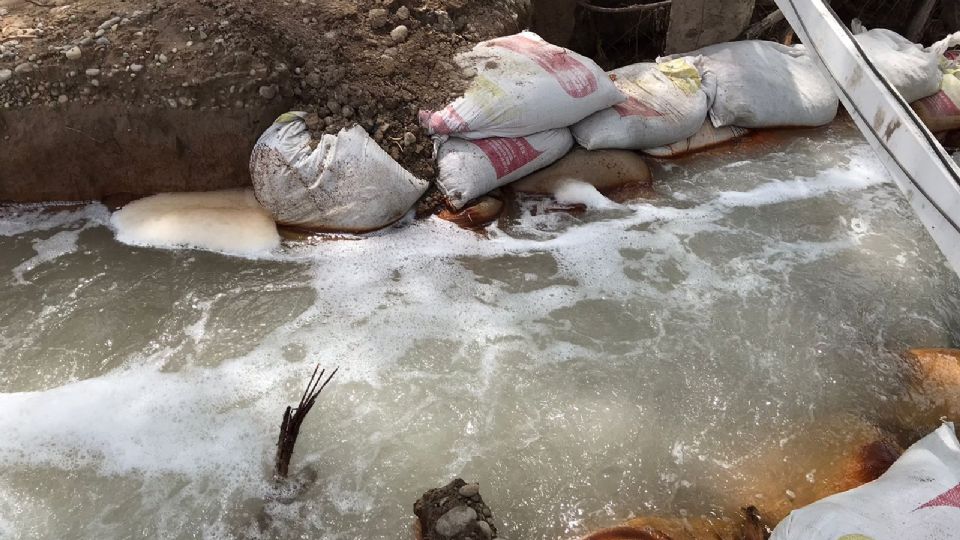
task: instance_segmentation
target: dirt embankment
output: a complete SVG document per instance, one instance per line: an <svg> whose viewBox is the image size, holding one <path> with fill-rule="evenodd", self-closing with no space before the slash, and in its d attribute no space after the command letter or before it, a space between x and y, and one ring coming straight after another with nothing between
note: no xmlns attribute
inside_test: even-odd
<svg viewBox="0 0 960 540"><path fill-rule="evenodd" d="M415 121L420 108L438 108L460 93L467 82L452 60L454 54L490 37L516 32L530 23L529 0L305 0L282 2L247 0L89 0L0 0L0 141L5 146L0 162L0 200L92 199L119 192L148 193L167 190L210 189L248 184L246 164L253 142L278 113L293 107L315 113L310 122L317 132L333 132L358 122L409 170L426 179L436 175L430 157L432 146Z"/></svg>

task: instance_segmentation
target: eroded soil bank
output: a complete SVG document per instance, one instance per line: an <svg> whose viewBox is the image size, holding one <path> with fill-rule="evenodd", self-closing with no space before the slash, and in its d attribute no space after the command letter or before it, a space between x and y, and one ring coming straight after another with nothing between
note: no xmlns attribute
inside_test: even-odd
<svg viewBox="0 0 960 540"><path fill-rule="evenodd" d="M527 0L398 0L269 2L208 0L55 1L48 3L0 0L0 136L5 148L0 164L0 200L25 201L90 199L123 192L146 193L169 190L201 190L249 184L246 166L253 142L279 112L295 108L317 113L314 129L331 133L358 122L410 171L428 180L436 174L430 159L432 144L421 132L416 120L419 108L438 108L462 91L467 79L451 61L454 54L480 41L530 26L530 9Z"/></svg>

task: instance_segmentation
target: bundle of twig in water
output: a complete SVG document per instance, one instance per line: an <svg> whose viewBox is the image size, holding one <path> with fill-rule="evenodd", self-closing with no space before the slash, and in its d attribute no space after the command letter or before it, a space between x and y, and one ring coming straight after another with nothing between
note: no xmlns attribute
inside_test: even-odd
<svg viewBox="0 0 960 540"><path fill-rule="evenodd" d="M321 385L326 370L319 370L321 366L317 365L296 408L288 406L284 413L279 436L276 458L274 478L279 481L288 477L289 464L293 454L294 448L302 423L314 405L321 392L327 386L339 369L339 367L333 370Z"/></svg>

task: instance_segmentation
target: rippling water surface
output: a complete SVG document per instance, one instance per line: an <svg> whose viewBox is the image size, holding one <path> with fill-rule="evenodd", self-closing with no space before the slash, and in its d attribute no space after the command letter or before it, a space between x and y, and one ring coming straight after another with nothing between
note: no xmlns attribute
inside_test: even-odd
<svg viewBox="0 0 960 540"><path fill-rule="evenodd" d="M659 198L572 216L519 206L485 238L438 221L421 222L366 239L294 246L254 261L204 252L135 248L114 241L107 210L98 205L69 208L8 207L0 210L0 525L0 538L251 537L409 539L413 503L422 492L459 476L479 482L508 539L566 538L643 513L728 515L744 504L782 500L784 486L801 495L847 432L886 417L904 381L897 354L907 347L955 345L960 329L960 284L872 154L853 129L839 125L655 165ZM314 363L344 368L306 424L292 469L315 471L317 479L295 503L263 502L282 407L295 402Z"/></svg>

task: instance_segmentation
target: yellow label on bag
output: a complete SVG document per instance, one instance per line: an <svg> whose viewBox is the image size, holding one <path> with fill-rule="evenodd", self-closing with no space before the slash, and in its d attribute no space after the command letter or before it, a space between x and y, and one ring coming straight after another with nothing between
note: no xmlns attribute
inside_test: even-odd
<svg viewBox="0 0 960 540"><path fill-rule="evenodd" d="M954 104L960 106L960 70L944 75L941 88L944 93L949 97Z"/></svg>
<svg viewBox="0 0 960 540"><path fill-rule="evenodd" d="M702 80L699 72L696 67L684 58L680 58L667 62L658 64L657 68L672 81L677 88L687 95L691 95L697 92L702 87Z"/></svg>
<svg viewBox="0 0 960 540"><path fill-rule="evenodd" d="M473 104L481 111L486 121L507 122L520 117L519 111L514 102L500 86L493 80L483 75L477 75L465 94L466 101Z"/></svg>
<svg viewBox="0 0 960 540"><path fill-rule="evenodd" d="M274 124L286 124L298 120L302 118L301 114L294 112L288 112L281 115L275 120Z"/></svg>

